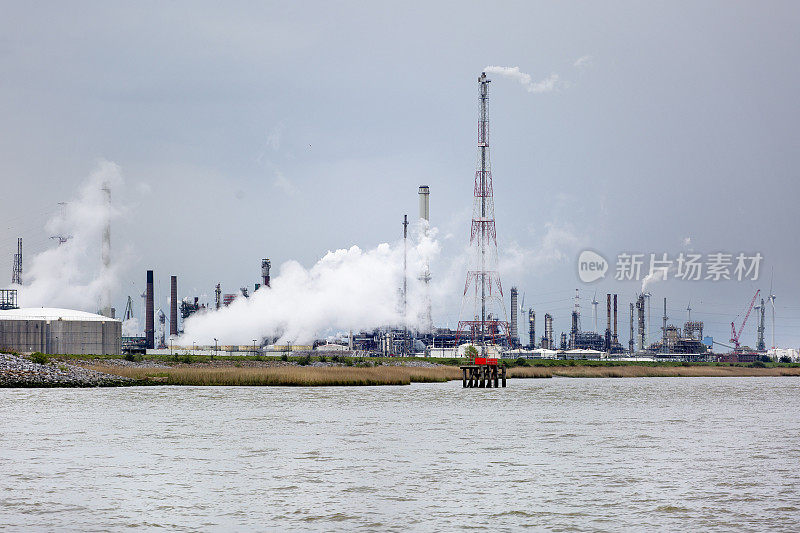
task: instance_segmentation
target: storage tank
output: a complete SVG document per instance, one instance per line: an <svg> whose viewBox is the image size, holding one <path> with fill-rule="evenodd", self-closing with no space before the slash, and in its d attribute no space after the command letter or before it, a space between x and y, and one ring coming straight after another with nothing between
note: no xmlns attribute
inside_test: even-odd
<svg viewBox="0 0 800 533"><path fill-rule="evenodd" d="M0 311L0 349L13 350L19 352L39 352L47 354L74 354L121 355L121 321L96 314L75 310L56 308L24 308Z"/></svg>

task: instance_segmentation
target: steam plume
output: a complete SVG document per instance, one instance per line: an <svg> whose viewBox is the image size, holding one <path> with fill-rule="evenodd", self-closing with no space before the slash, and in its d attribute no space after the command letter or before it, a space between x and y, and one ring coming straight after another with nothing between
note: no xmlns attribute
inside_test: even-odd
<svg viewBox="0 0 800 533"><path fill-rule="evenodd" d="M258 339L277 337L279 344L309 344L324 333L333 331L366 330L388 325L401 327L404 323L398 290L402 286L403 244L399 242L393 244L383 243L373 249L365 251L356 246L329 252L308 270L294 260L283 264L271 282L271 288L261 288L248 298L238 297L230 306L193 315L184 322L185 332L177 342L181 344L213 344L215 336L221 344L246 344ZM416 230L408 251L408 292L407 322L410 328L421 327L420 320L425 303L423 284L415 275L440 250L433 230L427 235Z"/></svg>
<svg viewBox="0 0 800 533"><path fill-rule="evenodd" d="M26 267L24 285L12 287L19 289L19 304L24 307L59 307L79 309L93 312L111 305L109 301L111 289L117 285L117 268L113 262L107 268L101 268L101 238L107 223L120 212L107 202L106 194L100 189L105 185L113 187L122 183L120 167L112 162L102 160L81 187L76 197L66 205L65 210L49 220L45 228L49 235L57 234L71 236L66 242L34 256Z"/></svg>
<svg viewBox="0 0 800 533"><path fill-rule="evenodd" d="M497 74L516 81L524 86L528 92L537 93L544 93L554 91L558 86L560 78L558 74L552 73L547 77L539 81L534 81L530 75L520 71L519 67L488 66L483 70L488 73Z"/></svg>

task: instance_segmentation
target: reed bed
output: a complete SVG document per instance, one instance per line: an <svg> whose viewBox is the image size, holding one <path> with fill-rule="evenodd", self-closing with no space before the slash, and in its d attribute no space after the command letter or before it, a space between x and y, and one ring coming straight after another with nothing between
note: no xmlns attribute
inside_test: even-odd
<svg viewBox="0 0 800 533"><path fill-rule="evenodd" d="M407 385L413 382L425 383L461 380L462 376L461 370L454 366L423 367L403 366L378 366L374 367L340 366L317 367L307 366L260 366L254 367L177 365L169 367L140 367L113 365L99 361L94 364L81 365L93 370L134 379L144 384L225 386L346 386ZM508 378L533 378L570 377L603 378L660 377L747 377L770 376L800 376L800 367L765 367L692 365L688 366L660 366L638 365L610 366L551 366L513 367L508 369Z"/></svg>
<svg viewBox="0 0 800 533"><path fill-rule="evenodd" d="M553 378L553 372L551 368L537 367L513 367L508 369L508 378Z"/></svg>
<svg viewBox="0 0 800 533"><path fill-rule="evenodd" d="M629 366L599 367L578 366L556 367L547 368L554 376L573 377L748 377L771 376L800 376L800 368L783 368L779 367L765 368L734 366L644 366L633 365Z"/></svg>
<svg viewBox="0 0 800 533"><path fill-rule="evenodd" d="M86 367L99 371L131 378L150 384L220 386L361 386L384 385L407 385L413 382L443 382L461 378L461 372L458 368L448 367L435 367L429 368L394 366L366 367L308 367L294 366L272 367L204 367L176 366L168 368L142 368L97 364Z"/></svg>
<svg viewBox="0 0 800 533"><path fill-rule="evenodd" d="M736 366L660 366L627 365L625 366L560 366L538 367L518 367L510 368L508 372L509 378L546 378L555 376L564 377L616 378L635 377L747 377L770 376L800 376L800 367L779 367L763 368Z"/></svg>

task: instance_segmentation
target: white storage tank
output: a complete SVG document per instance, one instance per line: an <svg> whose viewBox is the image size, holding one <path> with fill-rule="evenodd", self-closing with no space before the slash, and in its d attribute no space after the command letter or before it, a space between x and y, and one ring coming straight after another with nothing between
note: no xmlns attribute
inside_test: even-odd
<svg viewBox="0 0 800 533"><path fill-rule="evenodd" d="M0 350L13 350L19 352L41 352L47 354L102 354L121 355L121 321L96 314L74 310L55 308L24 308L18 309L0 310Z"/></svg>

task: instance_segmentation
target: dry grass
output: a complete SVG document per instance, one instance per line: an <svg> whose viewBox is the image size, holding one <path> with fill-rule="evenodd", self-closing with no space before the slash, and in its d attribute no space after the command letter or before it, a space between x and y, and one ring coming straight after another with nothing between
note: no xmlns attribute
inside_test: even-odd
<svg viewBox="0 0 800 533"><path fill-rule="evenodd" d="M508 369L508 378L549 378L553 377L553 372L551 368L539 367L513 367Z"/></svg>
<svg viewBox="0 0 800 533"><path fill-rule="evenodd" d="M178 365L166 368L120 366L98 362L84 367L102 372L136 379L146 383L176 385L255 386L331 386L386 385L406 385L412 382L442 382L462 379L461 370L455 366L422 367L400 366L357 367L267 366L250 367L232 366L210 366ZM508 369L508 378L589 377L593 378L624 377L739 377L762 376L800 376L800 367L774 367L762 368L739 366L657 366L635 365L605 366L575 366L515 367Z"/></svg>
<svg viewBox="0 0 800 533"><path fill-rule="evenodd" d="M800 368L762 368L730 366L645 366L632 365L628 366L597 367L581 366L553 367L546 369L554 375L568 377L747 377L770 376L800 376Z"/></svg>
<svg viewBox="0 0 800 533"><path fill-rule="evenodd" d="M394 366L366 367L306 367L294 366L272 367L202 367L178 366L167 368L142 368L97 364L86 367L99 371L131 378L155 384L221 386L354 386L377 385L406 385L412 382L442 382L461 378L461 370L453 367L439 367L429 368Z"/></svg>

